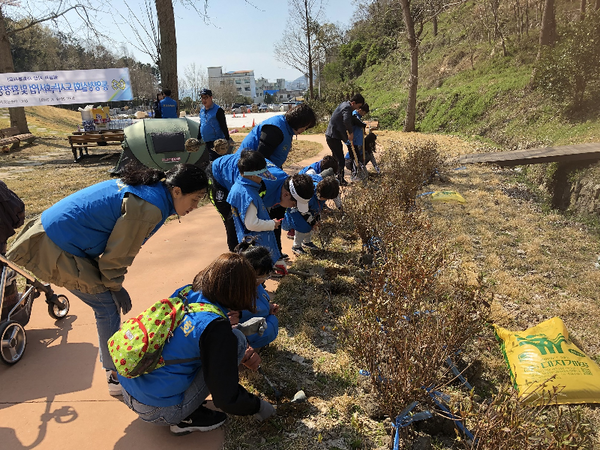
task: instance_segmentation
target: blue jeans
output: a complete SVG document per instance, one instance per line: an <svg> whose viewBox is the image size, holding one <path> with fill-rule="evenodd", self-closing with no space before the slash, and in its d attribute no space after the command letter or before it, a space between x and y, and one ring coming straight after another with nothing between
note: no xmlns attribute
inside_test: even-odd
<svg viewBox="0 0 600 450"><path fill-rule="evenodd" d="M200 369L189 387L185 391L182 403L175 405L163 407L150 406L139 402L134 398L123 388L123 402L131 409L138 414L143 421L160 425L174 425L179 423L190 415L199 408L210 393L205 381L202 369ZM233 333L235 334L238 341L238 365L240 364L247 348L247 341L245 336L237 329L232 329Z"/></svg>
<svg viewBox="0 0 600 450"><path fill-rule="evenodd" d="M99 341L99 348L100 360L103 366L107 370L116 370L108 349L107 342L112 335L120 329L121 323L121 319L120 312L113 299L111 291L107 291L97 294L89 294L76 290L69 291L76 296L93 309L95 317Z"/></svg>

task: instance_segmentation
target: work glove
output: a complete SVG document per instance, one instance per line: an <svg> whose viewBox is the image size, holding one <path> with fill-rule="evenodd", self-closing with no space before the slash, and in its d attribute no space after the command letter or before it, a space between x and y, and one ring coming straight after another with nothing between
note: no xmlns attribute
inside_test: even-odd
<svg viewBox="0 0 600 450"><path fill-rule="evenodd" d="M326 169L320 173L320 175L323 179L329 176L334 176L335 174L334 170L330 167L331 168Z"/></svg>
<svg viewBox="0 0 600 450"><path fill-rule="evenodd" d="M127 314L131 310L132 306L131 299L128 293L125 288L122 288L118 291L110 291L114 302L116 304L117 308L121 310L123 314Z"/></svg>
<svg viewBox="0 0 600 450"><path fill-rule="evenodd" d="M274 407L270 403L266 401L261 399L260 402L260 408L258 412L254 414L254 418L259 421L262 421L276 414L276 411Z"/></svg>
<svg viewBox="0 0 600 450"><path fill-rule="evenodd" d="M259 336L263 335L268 326L264 317L255 317L237 325L237 329L242 332L245 336L249 336L254 334L258 334Z"/></svg>
<svg viewBox="0 0 600 450"><path fill-rule="evenodd" d="M275 276L284 276L288 274L287 266L284 260L280 259L275 263L273 268L275 273Z"/></svg>

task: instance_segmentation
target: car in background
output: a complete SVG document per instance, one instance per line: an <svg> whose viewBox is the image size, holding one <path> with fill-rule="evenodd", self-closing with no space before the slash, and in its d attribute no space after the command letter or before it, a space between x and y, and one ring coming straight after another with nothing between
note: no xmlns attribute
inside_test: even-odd
<svg viewBox="0 0 600 450"><path fill-rule="evenodd" d="M261 104L258 108L259 112L264 112L268 110L268 106L265 104Z"/></svg>

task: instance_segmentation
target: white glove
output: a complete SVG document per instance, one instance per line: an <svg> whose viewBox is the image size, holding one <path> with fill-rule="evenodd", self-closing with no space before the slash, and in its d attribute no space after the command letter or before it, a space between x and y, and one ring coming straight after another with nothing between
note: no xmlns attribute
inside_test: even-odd
<svg viewBox="0 0 600 450"><path fill-rule="evenodd" d="M258 412L254 414L254 418L257 420L262 421L276 414L276 411L274 407L270 403L265 401L261 399L260 402L260 408Z"/></svg>
<svg viewBox="0 0 600 450"><path fill-rule="evenodd" d="M245 336L249 336L258 333L259 337L263 335L268 326L264 317L254 317L246 321L238 324L237 329L242 332Z"/></svg>

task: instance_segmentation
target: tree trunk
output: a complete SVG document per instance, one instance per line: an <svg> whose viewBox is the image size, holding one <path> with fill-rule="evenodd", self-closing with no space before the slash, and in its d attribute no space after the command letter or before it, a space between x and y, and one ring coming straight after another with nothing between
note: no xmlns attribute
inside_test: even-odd
<svg viewBox="0 0 600 450"><path fill-rule="evenodd" d="M175 25L174 12L172 0L155 0L160 36L160 64L159 68L161 77L161 84L164 89L171 89L171 97L178 103L179 99L178 92L177 59L177 47Z"/></svg>
<svg viewBox="0 0 600 450"><path fill-rule="evenodd" d="M414 23L410 9L410 0L399 0L402 8L404 20L408 36L408 40L411 52L411 63L409 83L409 88L404 127L404 132L410 132L415 131L416 107L416 102L418 83L418 57L419 53L418 42L416 38Z"/></svg>
<svg viewBox="0 0 600 450"><path fill-rule="evenodd" d="M581 0L580 13L580 19L582 22L585 18L586 12L586 0Z"/></svg>
<svg viewBox="0 0 600 450"><path fill-rule="evenodd" d="M555 0L545 0L544 11L543 11L541 32L540 33L540 39L539 43L541 48L543 46L552 46L556 43L557 39L556 29L555 10Z"/></svg>
<svg viewBox="0 0 600 450"><path fill-rule="evenodd" d="M307 44L308 56L308 67L309 89L309 95L311 100L314 99L313 90L314 86L313 79L313 70L312 53L311 44L312 34L311 32L312 26L310 22L310 18L308 6L308 0L304 0L305 13L306 29Z"/></svg>
<svg viewBox="0 0 600 450"><path fill-rule="evenodd" d="M9 41L6 29L5 18L4 18L2 9L0 6L0 73L10 73L14 72L14 64ZM17 127L20 133L29 133L24 107L9 107L10 123L12 127Z"/></svg>
<svg viewBox="0 0 600 450"><path fill-rule="evenodd" d="M438 15L434 16L432 20L433 30L433 35L434 37L438 35L438 21L437 16Z"/></svg>

